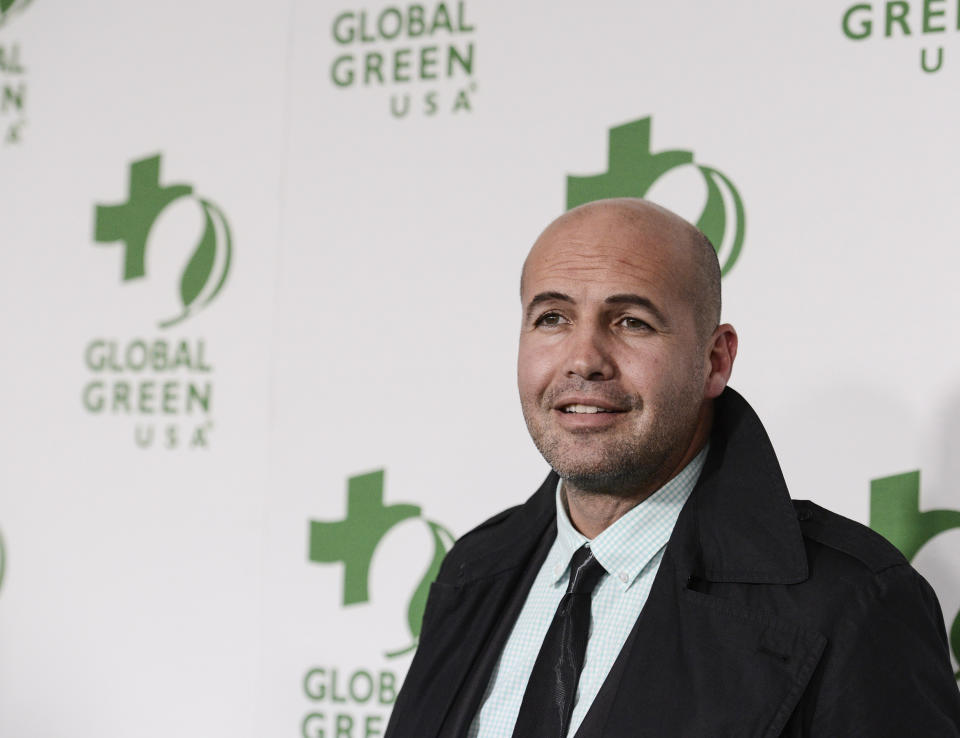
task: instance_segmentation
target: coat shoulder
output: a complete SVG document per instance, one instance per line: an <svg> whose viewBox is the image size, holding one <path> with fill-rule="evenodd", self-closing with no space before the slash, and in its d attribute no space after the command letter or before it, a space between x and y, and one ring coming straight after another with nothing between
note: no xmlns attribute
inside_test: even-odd
<svg viewBox="0 0 960 738"><path fill-rule="evenodd" d="M454 550L458 547L464 552L476 550L482 551L487 549L490 540L498 538L500 532L510 518L521 509L523 505L516 505L499 512L481 523L460 537L455 545Z"/></svg>
<svg viewBox="0 0 960 738"><path fill-rule="evenodd" d="M810 579L792 588L791 603L808 626L826 636L827 646L791 722L795 731L784 735L893 735L960 736L960 696L950 661L942 611L932 588L893 545L872 529L807 501L793 501L806 547L810 571Z"/></svg>
<svg viewBox="0 0 960 738"><path fill-rule="evenodd" d="M841 553L854 560L874 574L878 574L893 567L909 565L903 554L881 535L864 525L805 500L794 500L793 502L804 538L826 548Z"/></svg>
<svg viewBox="0 0 960 738"><path fill-rule="evenodd" d="M454 545L445 557L439 578L444 579L444 574L450 574L452 570L459 569L459 565L464 561L473 559L489 550L492 542L498 539L501 531L511 517L521 509L523 505L517 505L504 510L489 518L458 538Z"/></svg>

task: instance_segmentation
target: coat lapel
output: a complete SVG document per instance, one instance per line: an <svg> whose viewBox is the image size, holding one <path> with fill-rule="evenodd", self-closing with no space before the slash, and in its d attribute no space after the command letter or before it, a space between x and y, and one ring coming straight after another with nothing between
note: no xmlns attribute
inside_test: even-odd
<svg viewBox="0 0 960 738"><path fill-rule="evenodd" d="M703 577L711 581L768 584L796 584L808 578L807 560L799 523L772 445L758 417L746 401L728 387L716 402L710 453L687 507L695 520L693 531L676 530L671 542L680 561L692 568L699 566Z"/></svg>
<svg viewBox="0 0 960 738"><path fill-rule="evenodd" d="M465 734L485 689L488 678L524 602L535 575L555 536L554 495L557 479L552 473L524 506L493 519L505 521L493 542L489 536L477 536L483 542L475 548L473 536L467 535L457 543L465 551L459 566L453 571L443 570L431 587L420 643L407 676L402 699L410 705L395 704L394 714L407 714L404 724L388 734L393 738L459 737ZM485 530L481 525L474 533Z"/></svg>
<svg viewBox="0 0 960 738"><path fill-rule="evenodd" d="M799 525L769 439L751 407L729 387L718 400L710 452L697 486L681 512L648 599L630 637L576 737L693 735L771 737L779 735L804 691L827 642L823 635L778 613L773 593L807 580L807 560ZM431 590L421 642L393 715L404 714L403 724L387 728L391 738L459 738L473 714L474 703L506 638L529 587L531 563L555 522L553 496L557 477L553 473L526 505L497 517L492 531L482 526L458 541L459 565L443 569ZM750 593L765 592L756 602Z"/></svg>
<svg viewBox="0 0 960 738"><path fill-rule="evenodd" d="M776 612L771 599L751 602L752 585L772 585L763 588L767 593L805 580L808 576L806 555L799 524L769 439L751 407L730 388L717 401L715 425L709 455L697 485L679 517L646 604L623 651L576 738L636 735L778 736L798 703L827 643L823 634Z"/></svg>
<svg viewBox="0 0 960 738"><path fill-rule="evenodd" d="M695 582L677 571L675 560L665 554L651 594L632 635L630 648L624 651L620 679L608 680L603 689L612 691L604 700L602 689L597 701L598 713L591 711L576 738L597 738L601 736L692 736L743 737L778 736L791 714L827 643L822 635L776 617L694 589Z"/></svg>
<svg viewBox="0 0 960 738"><path fill-rule="evenodd" d="M522 610L531 587L556 537L556 529L553 525L546 535L541 535L539 545L527 563L522 566L519 577L511 587L511 594L500 611L499 619L474 660L443 725L440 735L451 738L462 738L466 736L484 696L488 683L502 651Z"/></svg>

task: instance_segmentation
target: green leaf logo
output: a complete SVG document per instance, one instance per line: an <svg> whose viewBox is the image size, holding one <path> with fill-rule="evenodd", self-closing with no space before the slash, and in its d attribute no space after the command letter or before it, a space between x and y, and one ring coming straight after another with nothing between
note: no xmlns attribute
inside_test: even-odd
<svg viewBox="0 0 960 738"><path fill-rule="evenodd" d="M607 172L594 176L567 176L567 209L596 200L615 197L644 197L663 176L679 167L693 166L702 178L707 192L706 202L695 223L717 249L723 275L727 274L739 258L745 236L745 212L740 194L729 178L716 169L695 163L693 151L674 150L653 153L651 149L651 135L652 119L648 117L609 129L609 159Z"/></svg>
<svg viewBox="0 0 960 738"><path fill-rule="evenodd" d="M192 186L183 184L161 185L161 155L157 154L131 163L127 201L114 204L100 204L95 207L94 238L98 243L110 244L121 243L125 247L122 280L127 281L146 278L146 250L150 234L156 222L170 205L184 198L193 199L203 211L203 232L184 268L180 279L179 294L182 307L180 313L159 323L161 329L173 326L191 316L210 303L222 290L231 266L233 243L230 227L222 211L210 200L197 197Z"/></svg>
<svg viewBox="0 0 960 738"><path fill-rule="evenodd" d="M308 559L316 563L343 563L343 606L370 602L368 583L370 567L377 546L397 524L415 518L426 525L433 541L433 552L431 562L410 598L407 609L407 624L412 643L404 647L384 653L389 658L397 657L416 649L430 586L436 578L445 555L453 545L454 537L446 528L423 517L419 506L408 504L385 505L383 500L384 470L351 477L348 482L346 518L338 521L310 521Z"/></svg>
<svg viewBox="0 0 960 738"><path fill-rule="evenodd" d="M177 324L213 300L223 287L229 271L232 253L232 238L229 226L222 212L214 204L207 200L199 199L199 204L203 207L205 227L202 237L184 270L180 286L180 295L184 310L180 315L160 323L160 327L165 328Z"/></svg>
<svg viewBox="0 0 960 738"><path fill-rule="evenodd" d="M439 524L428 520L426 522L431 532L434 545L434 551L431 563L411 598L408 607L408 625L412 638L411 644L404 648L388 652L384 654L389 658L397 657L414 650L417 646L422 626L422 622L431 584L435 581L446 553L453 546L455 539L449 531Z"/></svg>
<svg viewBox="0 0 960 738"><path fill-rule="evenodd" d="M702 214L696 225L706 235L717 251L721 262L721 276L725 276L736 262L739 257L745 235L745 214L742 200L735 186L724 174L710 167L697 165L707 184L708 198ZM730 234L726 238L728 221L733 225ZM728 211L728 201L731 212Z"/></svg>

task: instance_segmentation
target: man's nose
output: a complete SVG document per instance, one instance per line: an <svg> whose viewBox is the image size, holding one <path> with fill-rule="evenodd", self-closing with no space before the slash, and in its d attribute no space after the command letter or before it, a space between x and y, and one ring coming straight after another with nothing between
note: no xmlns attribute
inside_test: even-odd
<svg viewBox="0 0 960 738"><path fill-rule="evenodd" d="M567 375L580 377L586 380L595 381L611 380L615 374L615 364L610 354L606 339L598 330L584 327L570 335L569 350L567 357Z"/></svg>

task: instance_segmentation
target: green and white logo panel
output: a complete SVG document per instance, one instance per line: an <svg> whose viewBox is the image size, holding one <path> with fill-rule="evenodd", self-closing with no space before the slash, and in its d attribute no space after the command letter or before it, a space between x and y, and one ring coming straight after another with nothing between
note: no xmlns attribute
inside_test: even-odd
<svg viewBox="0 0 960 738"><path fill-rule="evenodd" d="M567 209L572 208L590 201L614 197L643 197L669 208L697 225L717 249L723 275L727 274L734 266L743 248L746 227L744 206L739 192L731 180L717 168L696 162L693 151L673 150L653 153L651 146L652 119L648 117L611 128L609 134L609 161L607 171L595 176L567 176Z"/></svg>
<svg viewBox="0 0 960 738"><path fill-rule="evenodd" d="M345 92L357 89L379 92L389 99L388 109L393 118L444 116L471 113L477 86L475 74L477 62L476 26L471 19L466 0L454 2L441 1L429 4L391 5L344 9L334 15L329 29L336 51L329 68L329 80L336 89ZM349 104L345 93L342 104Z"/></svg>
<svg viewBox="0 0 960 738"><path fill-rule="evenodd" d="M112 335L106 331L88 341L82 358L87 376L81 393L84 410L94 416L127 418L133 422L133 439L139 448L194 449L208 447L213 426L213 367L206 337L191 335L172 336L168 329L182 325L208 307L222 292L233 262L233 234L223 211L212 200L196 194L192 184L162 184L161 154L135 160L130 164L127 200L117 204L97 204L94 209L94 244L122 247L116 251L120 288L116 293L117 309L124 310L126 300L132 305L136 296L130 289L159 280L147 295L160 299L146 307L161 335Z"/></svg>
<svg viewBox="0 0 960 738"><path fill-rule="evenodd" d="M388 537L395 526L405 521L416 520L422 525L424 534L432 543L433 552L430 563L409 599L406 611L406 620L410 635L409 643L396 645L385 650L384 655L393 658L411 652L416 647L430 585L436 577L445 554L452 547L454 539L451 533L439 523L422 517L420 506L409 504L383 505L384 472L380 470L348 479L347 518L335 522L313 521L310 525L309 560L318 563L340 562L344 566L342 606L363 604L370 601L369 574L374 554L381 541Z"/></svg>
<svg viewBox="0 0 960 738"><path fill-rule="evenodd" d="M395 622L404 621L407 637L404 642L394 642L381 633L400 630L385 623L380 631L366 634L381 658L376 662L351 668L335 664L313 664L306 671L303 680L303 693L309 702L309 711L302 720L301 733L304 738L316 738L355 726L384 727L402 677L396 664L399 657L408 655L416 648L429 589L436 577L444 557L454 543L454 537L444 526L424 516L421 506L409 503L384 504L384 470L378 470L348 478L346 516L341 520L309 522L307 559L315 564L336 565L342 569L341 591L326 593L325 600L345 613L383 601L396 604L381 613ZM412 588L398 598L376 588L373 572L376 567L403 574L410 568ZM413 550L429 551L425 561L417 562ZM381 572L380 585L386 581Z"/></svg>
<svg viewBox="0 0 960 738"><path fill-rule="evenodd" d="M180 301L180 307L158 321L158 328L169 328L192 316L211 302L222 290L230 270L232 254L232 237L230 228L221 209L208 199L195 195L193 187L185 184L161 185L161 154L134 161L130 166L128 198L124 203L115 205L96 205L94 239L101 244L123 244L122 280L126 282L147 278L146 260L147 246L155 227L178 201L185 199L193 203L202 215L202 231L190 242L194 244L189 260L184 264L177 291ZM169 244L160 243L155 248L163 248Z"/></svg>

